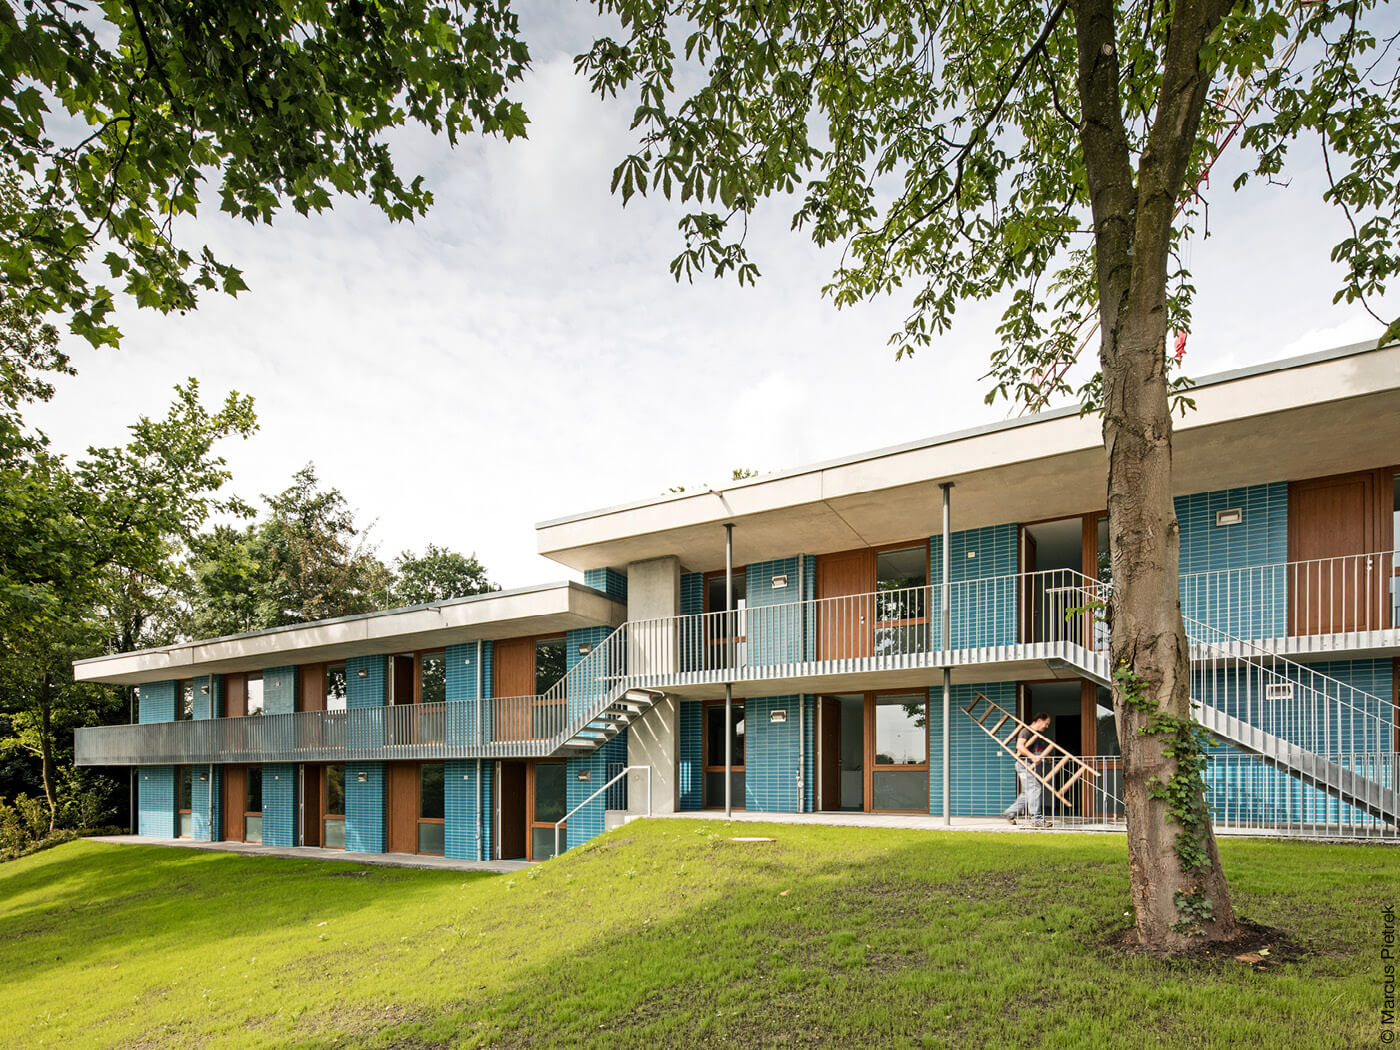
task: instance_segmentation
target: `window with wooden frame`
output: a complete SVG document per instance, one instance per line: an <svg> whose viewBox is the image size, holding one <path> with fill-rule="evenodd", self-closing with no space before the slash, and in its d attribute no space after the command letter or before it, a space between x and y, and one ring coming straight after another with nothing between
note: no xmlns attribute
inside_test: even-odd
<svg viewBox="0 0 1400 1050"><path fill-rule="evenodd" d="M325 669L324 685L325 691L325 703L324 710L329 711L345 711L347 707L347 676L345 663L341 662L327 665Z"/></svg>
<svg viewBox="0 0 1400 1050"><path fill-rule="evenodd" d="M725 703L720 701L705 703L703 715L703 803L706 808L722 808L725 803ZM745 809L745 706L743 701L734 701L729 722L729 737L731 749L731 807L738 809Z"/></svg>
<svg viewBox="0 0 1400 1050"><path fill-rule="evenodd" d="M565 727L567 702L566 689L567 658L564 636L535 639L534 665L536 701L532 708L531 721L532 738L539 739L552 737ZM561 687L555 692L551 692L557 684Z"/></svg>
<svg viewBox="0 0 1400 1050"><path fill-rule="evenodd" d="M332 764L324 767L323 780L323 792L324 804L322 844L326 848L345 849L345 764Z"/></svg>
<svg viewBox="0 0 1400 1050"><path fill-rule="evenodd" d="M417 852L421 854L443 855L445 837L445 767L443 763L425 762L419 766L419 810L417 824Z"/></svg>
<svg viewBox="0 0 1400 1050"><path fill-rule="evenodd" d="M243 713L248 716L261 716L264 712L264 686L262 672L251 672L246 677L245 690L244 694L245 704Z"/></svg>
<svg viewBox="0 0 1400 1050"><path fill-rule="evenodd" d="M729 588L724 569L707 573L704 578L705 616L703 620L706 669L716 669L742 666L745 662L747 637L747 567L734 567L732 574L732 600L726 605Z"/></svg>
<svg viewBox="0 0 1400 1050"><path fill-rule="evenodd" d="M177 838L191 838L193 829L192 823L193 801L193 769L189 766L181 766L176 768L177 802Z"/></svg>
<svg viewBox="0 0 1400 1050"><path fill-rule="evenodd" d="M262 843L262 768L254 765L246 767L245 780L244 841L252 843Z"/></svg>
<svg viewBox="0 0 1400 1050"><path fill-rule="evenodd" d="M917 545L878 550L875 559L875 629L873 649L875 655L896 655L925 652L935 647L929 633L929 548L927 543Z"/></svg>
<svg viewBox="0 0 1400 1050"><path fill-rule="evenodd" d="M867 739L870 750L868 797L873 811L929 813L928 716L927 693L909 694L876 694L867 708Z"/></svg>
<svg viewBox="0 0 1400 1050"><path fill-rule="evenodd" d="M445 739L446 721L445 707L438 706L446 703L446 656L443 650L415 653L415 700L418 717L418 742L441 742Z"/></svg>
<svg viewBox="0 0 1400 1050"><path fill-rule="evenodd" d="M555 855L555 823L564 819L567 812L567 795L568 775L567 764L559 761L535 761L530 763L529 787L527 800L529 860L538 861L549 859ZM559 829L560 846L566 842L567 825L561 825Z"/></svg>

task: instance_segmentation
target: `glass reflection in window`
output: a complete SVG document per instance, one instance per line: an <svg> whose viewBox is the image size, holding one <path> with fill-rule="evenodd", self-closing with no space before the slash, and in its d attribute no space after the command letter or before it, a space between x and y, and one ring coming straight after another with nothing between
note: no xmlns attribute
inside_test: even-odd
<svg viewBox="0 0 1400 1050"><path fill-rule="evenodd" d="M904 696L877 697L875 701L875 765L923 765L928 759L927 732L927 698L922 693Z"/></svg>
<svg viewBox="0 0 1400 1050"><path fill-rule="evenodd" d="M330 711L345 711L347 704L347 688L346 667L344 663L329 665L326 670L325 679L325 710Z"/></svg>

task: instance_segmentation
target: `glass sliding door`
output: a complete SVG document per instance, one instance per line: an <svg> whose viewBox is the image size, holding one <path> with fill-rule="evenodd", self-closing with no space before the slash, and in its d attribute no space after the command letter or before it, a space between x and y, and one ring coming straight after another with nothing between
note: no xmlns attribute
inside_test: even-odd
<svg viewBox="0 0 1400 1050"><path fill-rule="evenodd" d="M541 861L553 857L555 848L555 823L563 819L567 811L567 768L564 762L533 762L532 766L531 787L529 804L530 824L530 860ZM560 847L565 843L566 826L560 826Z"/></svg>
<svg viewBox="0 0 1400 1050"><path fill-rule="evenodd" d="M722 808L725 803L725 706L723 702L706 704L704 711L704 805L708 808ZM733 808L745 809L745 781L746 775L744 745L745 731L744 702L737 699L733 704L728 733L731 749L731 796Z"/></svg>
<svg viewBox="0 0 1400 1050"><path fill-rule="evenodd" d="M246 780L244 822L244 841L251 843L262 843L262 771L260 766L247 766L246 771Z"/></svg>
<svg viewBox="0 0 1400 1050"><path fill-rule="evenodd" d="M870 797L872 810L929 813L929 797L927 693L876 696L869 706L870 718L868 738L871 742L870 769L871 784Z"/></svg>
<svg viewBox="0 0 1400 1050"><path fill-rule="evenodd" d="M322 843L325 848L345 849L345 767L342 763L325 766L323 787L325 803L322 834Z"/></svg>
<svg viewBox="0 0 1400 1050"><path fill-rule="evenodd" d="M417 825L417 852L421 854L444 855L445 812L444 797L444 776L445 768L443 763L424 763L420 765L419 810Z"/></svg>

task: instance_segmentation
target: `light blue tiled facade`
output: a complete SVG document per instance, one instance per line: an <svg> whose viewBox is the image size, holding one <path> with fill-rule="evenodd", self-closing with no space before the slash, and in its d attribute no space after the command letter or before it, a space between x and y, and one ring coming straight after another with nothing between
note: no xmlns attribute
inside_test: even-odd
<svg viewBox="0 0 1400 1050"><path fill-rule="evenodd" d="M176 766L152 766L137 768L138 819L137 826L139 835L161 838L176 838Z"/></svg>
<svg viewBox="0 0 1400 1050"><path fill-rule="evenodd" d="M585 571L584 578L585 585L600 591L617 601L626 602L628 593L628 579L626 575L612 568L600 568Z"/></svg>
<svg viewBox="0 0 1400 1050"><path fill-rule="evenodd" d="M146 724L175 721L178 683L174 680L141 684L137 694L138 723Z"/></svg>
<svg viewBox="0 0 1400 1050"><path fill-rule="evenodd" d="M293 666L283 666L264 670L262 674L264 709L265 714L277 714L292 713L297 710L297 669Z"/></svg>
<svg viewBox="0 0 1400 1050"><path fill-rule="evenodd" d="M297 845L297 814L298 810L297 769L296 765L279 763L262 765L262 841L265 845L277 847L290 847Z"/></svg>
<svg viewBox="0 0 1400 1050"><path fill-rule="evenodd" d="M625 730L606 744L587 755L573 756L567 759L567 804L570 811L581 805L581 809L570 817L566 826L566 848L573 848L604 832L604 827L607 793L602 793L590 801L584 802L608 782L610 766L626 766L628 759L627 734ZM588 780L580 780L580 773L587 773Z"/></svg>
<svg viewBox="0 0 1400 1050"><path fill-rule="evenodd" d="M963 683L952 686L950 734L951 762L950 777L951 811L953 816L994 816L1008 808L1017 794L1014 761L963 711L979 692L1009 712L1016 713L1017 687L1015 682L993 683ZM928 692L930 813L943 814L942 690L941 686Z"/></svg>
<svg viewBox="0 0 1400 1050"><path fill-rule="evenodd" d="M489 713L475 703L489 692L487 664L491 649L490 642L474 642L447 647L445 652L446 674L446 701L466 701L471 704L465 710L450 706L448 718L448 738L450 743L473 744L486 740L485 728L489 721Z"/></svg>
<svg viewBox="0 0 1400 1050"><path fill-rule="evenodd" d="M589 655L613 632L607 625L566 631L565 647L566 673L569 680L566 689L568 718L571 723L579 718L601 700L607 687L607 682L591 670L599 664L597 660L589 661ZM584 648L588 653L579 652Z"/></svg>
<svg viewBox="0 0 1400 1050"><path fill-rule="evenodd" d="M348 851L382 853L385 848L385 783L384 762L348 762L345 771L345 847Z"/></svg>
<svg viewBox="0 0 1400 1050"><path fill-rule="evenodd" d="M745 701L745 804L748 810L760 812L801 812L810 810L814 780L813 724L815 720L815 699L811 696L790 695L766 698L750 698ZM780 713L783 721L773 722L774 712Z"/></svg>
<svg viewBox="0 0 1400 1050"><path fill-rule="evenodd" d="M222 801L223 797L223 768L217 765L209 766L194 767L192 778L192 838L197 841L217 841L223 838Z"/></svg>
<svg viewBox="0 0 1400 1050"><path fill-rule="evenodd" d="M678 730L678 762L677 769L679 804L681 810L692 811L703 808L703 703L698 701L682 701L679 705Z"/></svg>
<svg viewBox="0 0 1400 1050"><path fill-rule="evenodd" d="M1284 481L1261 485L1189 495L1175 499L1175 510L1181 530L1180 565L1184 616L1234 635L1251 638L1283 637L1288 631L1288 485ZM1218 511L1238 508L1244 517L1237 525L1216 525Z"/></svg>
<svg viewBox="0 0 1400 1050"><path fill-rule="evenodd" d="M472 860L486 860L492 857L493 806L491 785L495 763L478 760L450 760L445 763L444 776L444 855L449 858Z"/></svg>
<svg viewBox="0 0 1400 1050"><path fill-rule="evenodd" d="M953 586L950 598L952 648L1014 644L1018 637L1018 597L1015 575L1019 570L1018 542L1019 526L1013 523L955 532L949 536L950 557L949 578ZM942 581L942 535L930 537L929 580L936 584ZM928 614L930 634L934 647L941 647L942 627L941 603L936 601Z"/></svg>

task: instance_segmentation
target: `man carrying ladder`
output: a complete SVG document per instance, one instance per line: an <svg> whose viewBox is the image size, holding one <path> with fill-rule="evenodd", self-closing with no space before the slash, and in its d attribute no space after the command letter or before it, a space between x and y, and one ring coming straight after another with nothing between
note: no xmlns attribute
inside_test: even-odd
<svg viewBox="0 0 1400 1050"><path fill-rule="evenodd" d="M1041 815L1042 797L1042 784L1035 771L1049 742L1041 735L1050 725L1050 716L1043 712L1036 712L1029 725L1023 725L1016 737L1015 754L1021 793L1004 815L1010 823L1015 824L1018 816L1025 814L1032 828L1047 828L1052 826Z"/></svg>

